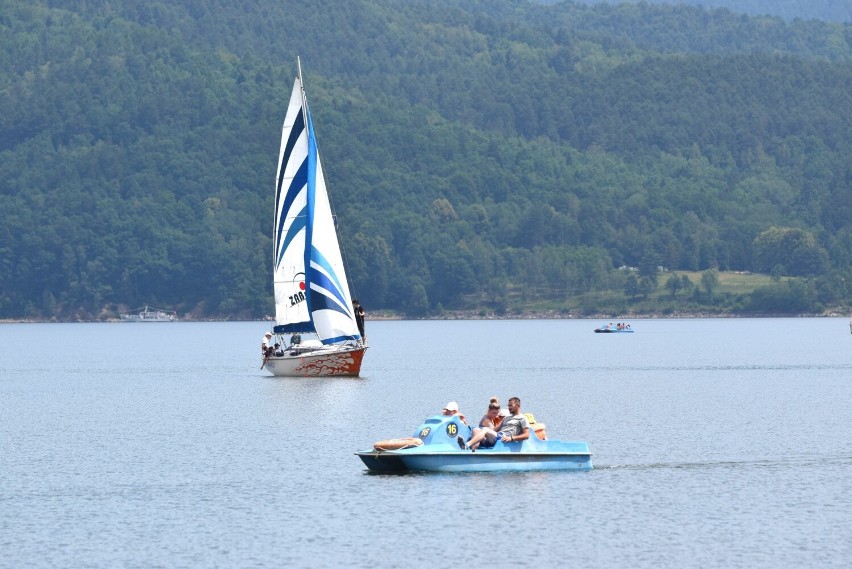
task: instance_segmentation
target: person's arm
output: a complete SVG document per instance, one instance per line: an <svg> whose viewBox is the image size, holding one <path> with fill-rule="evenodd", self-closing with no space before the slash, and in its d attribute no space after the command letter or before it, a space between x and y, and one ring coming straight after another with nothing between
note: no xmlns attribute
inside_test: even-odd
<svg viewBox="0 0 852 569"><path fill-rule="evenodd" d="M528 427L523 429L522 433L519 435L514 436L512 440L516 441L520 441L529 439L530 435L530 431Z"/></svg>
<svg viewBox="0 0 852 569"><path fill-rule="evenodd" d="M524 419L521 423L522 430L521 434L517 435L504 436L501 440L504 442L509 442L527 440L530 436L529 427L529 423Z"/></svg>
<svg viewBox="0 0 852 569"><path fill-rule="evenodd" d="M529 438L529 428L525 428L520 435L505 435L500 439L504 442L509 442L520 441L525 440Z"/></svg>

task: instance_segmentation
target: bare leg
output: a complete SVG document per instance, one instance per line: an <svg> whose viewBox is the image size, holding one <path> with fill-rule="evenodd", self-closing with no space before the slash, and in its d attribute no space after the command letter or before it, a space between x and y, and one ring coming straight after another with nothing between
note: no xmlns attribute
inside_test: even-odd
<svg viewBox="0 0 852 569"><path fill-rule="evenodd" d="M489 434L493 435L496 439L496 432L491 429L487 427L481 428L474 428L473 435L467 445L471 450L475 450L479 447L481 443L486 437Z"/></svg>

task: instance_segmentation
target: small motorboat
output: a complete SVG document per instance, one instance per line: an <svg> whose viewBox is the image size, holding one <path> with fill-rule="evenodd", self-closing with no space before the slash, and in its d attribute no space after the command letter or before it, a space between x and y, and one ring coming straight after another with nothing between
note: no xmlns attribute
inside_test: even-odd
<svg viewBox="0 0 852 569"><path fill-rule="evenodd" d="M120 313L120 320L123 322L173 322L177 320L177 314L173 311L168 311L151 307L146 305L145 307L139 308L127 313Z"/></svg>
<svg viewBox="0 0 852 569"><path fill-rule="evenodd" d="M360 451L355 453L371 471L384 472L424 471L443 472L539 471L546 470L592 470L591 454L587 442L568 442L553 440L543 440L532 434L528 440L504 443L498 440L492 448L479 447L475 452L461 447L472 435L472 430L457 415L451 416L439 415L426 419L410 438L392 439L376 442L372 449Z"/></svg>
<svg viewBox="0 0 852 569"><path fill-rule="evenodd" d="M631 329L629 324L615 326L611 324L608 324L595 329L594 330L595 333L633 333L633 330Z"/></svg>

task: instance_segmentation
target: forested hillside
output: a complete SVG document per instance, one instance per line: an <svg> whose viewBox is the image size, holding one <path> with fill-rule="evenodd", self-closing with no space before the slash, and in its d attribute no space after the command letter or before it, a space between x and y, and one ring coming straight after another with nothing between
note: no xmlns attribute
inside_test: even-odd
<svg viewBox="0 0 852 569"><path fill-rule="evenodd" d="M412 315L472 306L504 311L537 297L587 312L629 309L659 283L661 269L705 272L756 271L774 275L772 283L753 293L722 299L708 287L673 287L668 309L809 312L849 305L852 280L852 25L762 18L688 6L543 4L515 0L449 1L252 1L0 0L0 318L100 318L147 302L198 316L256 318L272 312L271 267L272 184L283 115L300 55L355 294L368 309L393 309Z"/></svg>

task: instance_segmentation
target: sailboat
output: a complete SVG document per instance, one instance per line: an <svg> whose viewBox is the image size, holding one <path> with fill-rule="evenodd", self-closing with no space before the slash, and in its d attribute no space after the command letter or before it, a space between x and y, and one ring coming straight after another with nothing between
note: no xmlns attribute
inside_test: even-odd
<svg viewBox="0 0 852 569"><path fill-rule="evenodd" d="M262 367L277 376L358 376L367 346L359 330L343 262L303 82L300 62L297 57L297 74L283 125L275 189L273 272L275 307L274 341L269 342L273 347L264 354Z"/></svg>

